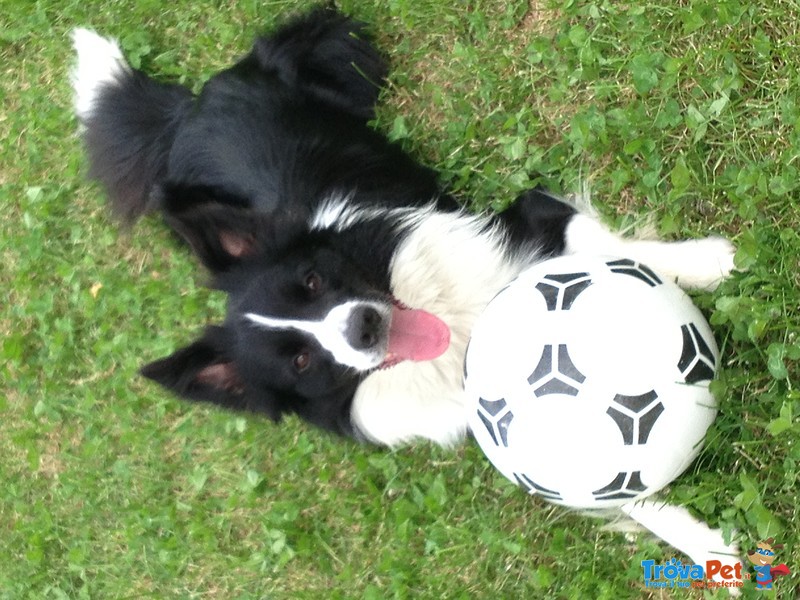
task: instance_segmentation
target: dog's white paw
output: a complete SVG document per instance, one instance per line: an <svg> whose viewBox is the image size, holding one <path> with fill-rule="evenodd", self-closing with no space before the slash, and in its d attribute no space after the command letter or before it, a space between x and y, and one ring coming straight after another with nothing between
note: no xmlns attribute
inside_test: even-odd
<svg viewBox="0 0 800 600"><path fill-rule="evenodd" d="M587 252L629 258L642 262L666 278L674 281L684 288L712 290L735 269L734 262L735 246L723 237L713 236L701 239L674 242L625 238L611 232L595 219L587 215L579 214L572 218L565 231L565 254Z"/></svg>
<svg viewBox="0 0 800 600"><path fill-rule="evenodd" d="M677 283L683 287L712 291L735 270L734 259L736 249L730 241L721 237L712 236L707 238L688 241L680 243L686 253L681 262L683 263L676 273Z"/></svg>

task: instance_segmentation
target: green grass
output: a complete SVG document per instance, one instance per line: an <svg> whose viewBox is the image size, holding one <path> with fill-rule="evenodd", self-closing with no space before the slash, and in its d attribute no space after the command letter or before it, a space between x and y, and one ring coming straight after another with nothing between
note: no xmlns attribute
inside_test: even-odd
<svg viewBox="0 0 800 600"><path fill-rule="evenodd" d="M109 220L100 188L88 183L70 104L68 31L79 24L118 37L132 60L149 71L194 86L246 50L253 34L304 3L296 1L3 1L0 13L0 137L3 141L0 180L3 306L0 315L0 598L682 598L694 595L643 590L641 559L668 560L672 551L644 537L632 542L617 534L600 531L594 522L530 498L499 477L472 445L446 452L426 445L390 452L336 440L291 420L282 429L256 418L180 403L135 376L137 367L185 342L223 312L224 298L203 288L204 274L155 219L125 233ZM612 225L630 227L652 213L663 237L703 236L710 230L735 238L742 271L713 294L696 295L721 342L723 369L715 388L721 411L698 462L667 491L713 525L739 530L745 548L770 535L787 545L778 557L794 571L767 597L794 598L800 573L800 393L800 277L800 5L794 0L713 0L657 3L397 0L342 1L343 6L373 25L393 64L392 83L376 125L443 172L443 179L475 208L502 208L520 191L538 182L566 192L588 179L599 208Z"/></svg>

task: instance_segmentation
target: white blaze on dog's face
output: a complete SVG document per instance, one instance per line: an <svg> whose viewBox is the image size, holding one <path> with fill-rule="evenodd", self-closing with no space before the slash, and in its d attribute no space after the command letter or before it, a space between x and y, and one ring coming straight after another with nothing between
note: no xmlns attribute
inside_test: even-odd
<svg viewBox="0 0 800 600"><path fill-rule="evenodd" d="M387 352L388 340L386 333L391 316L389 308L379 303L351 301L333 307L322 320L303 320L274 317L252 313L247 313L243 316L257 326L269 329L291 329L311 336L319 345L330 353L335 361L342 365L365 371L376 367L382 363ZM304 358L297 358L301 366Z"/></svg>
<svg viewBox="0 0 800 600"><path fill-rule="evenodd" d="M337 363L361 371L390 366L404 360L430 360L442 354L449 345L449 328L435 316L422 310L415 310L397 305L368 301L348 301L333 307L321 320L304 320L274 317L247 312L244 317L258 327L283 330L294 330L310 336L323 348L328 351ZM298 368L302 369L306 357L299 355L295 358Z"/></svg>

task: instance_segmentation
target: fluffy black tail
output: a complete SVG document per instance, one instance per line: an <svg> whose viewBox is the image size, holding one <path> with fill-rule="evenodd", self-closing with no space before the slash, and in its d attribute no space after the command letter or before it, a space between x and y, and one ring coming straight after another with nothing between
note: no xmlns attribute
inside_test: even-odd
<svg viewBox="0 0 800 600"><path fill-rule="evenodd" d="M165 176L168 155L178 127L192 108L194 96L182 86L159 83L126 64L117 43L85 29L78 29L72 34L78 60L72 75L76 112L81 122L90 165L90 176L105 186L115 213L130 222L149 210L159 207L151 189ZM339 109L365 119L373 118L375 106L387 73L387 63L372 45L363 23L355 21L330 8L318 8L290 22L271 35L257 38L250 55L240 65L246 68L255 67L271 74L285 84Z"/></svg>
<svg viewBox="0 0 800 600"><path fill-rule="evenodd" d="M276 74L283 82L342 110L365 119L373 118L375 105L388 72L387 63L373 45L363 23L351 19L331 8L318 8L289 22L272 35L257 38L252 54L261 69Z"/></svg>
<svg viewBox="0 0 800 600"><path fill-rule="evenodd" d="M72 82L75 93L75 110L80 121L90 165L90 176L105 185L114 212L130 223L153 207L150 190L165 174L168 153L180 122L190 109L193 101L191 93L184 87L157 82L127 65L117 44L86 29L77 29L72 34L78 60L72 74Z"/></svg>

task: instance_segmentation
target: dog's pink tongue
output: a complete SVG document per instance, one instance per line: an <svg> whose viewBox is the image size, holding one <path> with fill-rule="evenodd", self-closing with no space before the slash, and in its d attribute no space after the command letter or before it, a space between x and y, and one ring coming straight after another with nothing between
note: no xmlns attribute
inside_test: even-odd
<svg viewBox="0 0 800 600"><path fill-rule="evenodd" d="M402 307L394 307L390 329L388 349L388 359L394 361L408 360L419 361L431 360L441 355L448 348L450 341L450 329L442 320L432 314L422 310Z"/></svg>

